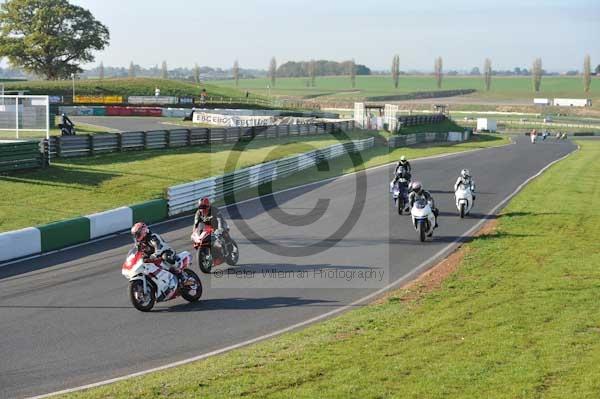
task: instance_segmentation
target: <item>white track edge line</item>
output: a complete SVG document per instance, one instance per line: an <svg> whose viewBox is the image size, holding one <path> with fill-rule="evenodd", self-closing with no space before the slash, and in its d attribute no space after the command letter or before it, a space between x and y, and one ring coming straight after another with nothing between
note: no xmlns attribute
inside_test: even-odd
<svg viewBox="0 0 600 399"><path fill-rule="evenodd" d="M85 390L133 378L155 372L183 365L246 346L268 339L330 317L375 298L395 287L410 280L430 267L434 261L452 249L460 240L469 236L494 215L497 211L522 190L524 186L542 174L553 165L565 159L580 149L579 144L576 149L562 157L551 162L521 184L510 194L502 200L492 209L488 215L462 235L420 264L414 269L382 288L347 305L281 329L235 344L200 355L146 370L81 386L32 397L28 399L38 399Z"/></svg>

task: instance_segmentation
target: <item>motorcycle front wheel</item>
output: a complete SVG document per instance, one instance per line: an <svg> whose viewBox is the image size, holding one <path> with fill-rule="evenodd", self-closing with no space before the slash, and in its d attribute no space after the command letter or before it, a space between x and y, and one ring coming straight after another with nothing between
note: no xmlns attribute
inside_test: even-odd
<svg viewBox="0 0 600 399"><path fill-rule="evenodd" d="M401 215L403 214L403 210L405 206L404 201L401 195L400 194L396 201L397 209L398 214Z"/></svg>
<svg viewBox="0 0 600 399"><path fill-rule="evenodd" d="M202 272L207 274L211 273L212 268L213 264L212 256L210 252L210 248L204 247L198 249L197 259L198 257L198 266Z"/></svg>
<svg viewBox="0 0 600 399"><path fill-rule="evenodd" d="M460 218L464 218L465 216L465 205L466 204L462 203L460 205Z"/></svg>
<svg viewBox="0 0 600 399"><path fill-rule="evenodd" d="M132 305L138 310L143 312L147 312L151 310L155 304L156 298L154 288L150 283L147 286L150 292L144 293L143 281L139 280L134 280L130 281L129 288L129 294Z"/></svg>
<svg viewBox="0 0 600 399"><path fill-rule="evenodd" d="M202 294L202 286L201 281L197 274L193 270L186 269L182 271L184 279L183 285L180 289L181 296L188 302L195 302L199 300ZM185 284L193 281L193 285Z"/></svg>
<svg viewBox="0 0 600 399"><path fill-rule="evenodd" d="M418 230L420 241L423 242L426 240L426 236L427 230L426 226L424 222L420 222L418 225Z"/></svg>

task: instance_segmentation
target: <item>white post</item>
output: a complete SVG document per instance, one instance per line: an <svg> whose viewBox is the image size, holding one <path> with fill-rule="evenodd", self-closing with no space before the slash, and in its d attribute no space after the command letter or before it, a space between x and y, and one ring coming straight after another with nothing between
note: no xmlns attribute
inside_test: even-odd
<svg viewBox="0 0 600 399"><path fill-rule="evenodd" d="M73 105L75 102L75 74L73 73L71 73L72 81L73 100Z"/></svg>
<svg viewBox="0 0 600 399"><path fill-rule="evenodd" d="M19 139L19 97L17 96L15 96L15 106L16 124L16 138Z"/></svg>
<svg viewBox="0 0 600 399"><path fill-rule="evenodd" d="M49 98L47 95L46 100L46 139L49 139L49 135L50 123L49 118L50 120L49 105Z"/></svg>

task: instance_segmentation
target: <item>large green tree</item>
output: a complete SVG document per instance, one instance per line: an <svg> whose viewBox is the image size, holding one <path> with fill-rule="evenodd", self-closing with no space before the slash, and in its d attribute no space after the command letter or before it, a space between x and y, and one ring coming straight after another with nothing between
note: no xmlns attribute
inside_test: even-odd
<svg viewBox="0 0 600 399"><path fill-rule="evenodd" d="M25 70L52 80L69 77L73 73L81 72L80 64L94 61L93 51L103 50L109 42L109 32L106 26L94 18L90 11L78 6L70 4L67 0L8 0L0 5L0 56L7 57L11 65L21 67Z"/></svg>

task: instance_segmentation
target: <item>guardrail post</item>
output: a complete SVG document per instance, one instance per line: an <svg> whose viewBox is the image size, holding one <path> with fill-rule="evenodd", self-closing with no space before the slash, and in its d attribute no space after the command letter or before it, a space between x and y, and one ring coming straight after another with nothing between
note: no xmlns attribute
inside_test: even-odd
<svg viewBox="0 0 600 399"><path fill-rule="evenodd" d="M191 129L187 129L186 140L187 147L192 145L192 136Z"/></svg>
<svg viewBox="0 0 600 399"><path fill-rule="evenodd" d="M121 152L124 150L123 147L123 135L120 133L116 133L117 135L117 147L119 152Z"/></svg>
<svg viewBox="0 0 600 399"><path fill-rule="evenodd" d="M44 168L49 166L49 158L50 160L49 151L49 143L48 139L43 139L41 142L41 155L42 167Z"/></svg>
<svg viewBox="0 0 600 399"><path fill-rule="evenodd" d="M88 134L88 141L89 151L89 155L92 156L94 155L94 141L93 134Z"/></svg>
<svg viewBox="0 0 600 399"><path fill-rule="evenodd" d="M146 149L147 149L147 141L148 143L147 135L147 131L143 131L142 134L143 144L143 148Z"/></svg>
<svg viewBox="0 0 600 399"><path fill-rule="evenodd" d="M280 134L279 136L279 125L275 125L275 134L276 138L279 138Z"/></svg>

